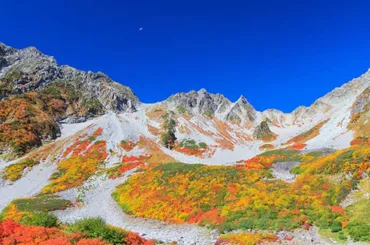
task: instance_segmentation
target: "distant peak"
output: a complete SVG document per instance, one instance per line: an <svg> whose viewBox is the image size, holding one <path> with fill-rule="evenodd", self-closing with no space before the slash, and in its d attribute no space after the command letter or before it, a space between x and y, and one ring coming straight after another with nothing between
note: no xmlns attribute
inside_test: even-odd
<svg viewBox="0 0 370 245"><path fill-rule="evenodd" d="M23 49L25 51L39 55L45 55L43 54L42 54L40 50L39 51L36 47L32 46L30 46Z"/></svg>
<svg viewBox="0 0 370 245"><path fill-rule="evenodd" d="M240 102L244 104L248 104L249 103L247 99L242 95L241 95L237 101L238 102Z"/></svg>
<svg viewBox="0 0 370 245"><path fill-rule="evenodd" d="M208 93L206 89L205 88L201 88L198 92L199 93Z"/></svg>

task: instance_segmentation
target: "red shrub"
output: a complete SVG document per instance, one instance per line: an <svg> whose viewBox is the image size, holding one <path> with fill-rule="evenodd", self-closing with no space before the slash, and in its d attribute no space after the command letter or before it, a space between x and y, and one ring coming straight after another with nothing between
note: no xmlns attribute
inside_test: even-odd
<svg viewBox="0 0 370 245"><path fill-rule="evenodd" d="M99 239L82 239L75 245L105 245L105 243Z"/></svg>
<svg viewBox="0 0 370 245"><path fill-rule="evenodd" d="M333 213L344 213L344 209L342 207L338 206L332 206L331 209Z"/></svg>
<svg viewBox="0 0 370 245"><path fill-rule="evenodd" d="M294 144L288 147L288 149L296 150L300 150L304 148L305 146L306 148L306 144L302 143L297 143L295 144Z"/></svg>
<svg viewBox="0 0 370 245"><path fill-rule="evenodd" d="M136 233L134 233L130 232L127 236L125 240L127 244L128 245L155 245L155 241L149 240L147 240L141 237Z"/></svg>
<svg viewBox="0 0 370 245"><path fill-rule="evenodd" d="M67 238L54 238L56 239L52 239L39 243L39 245L71 245L70 240L69 242Z"/></svg>

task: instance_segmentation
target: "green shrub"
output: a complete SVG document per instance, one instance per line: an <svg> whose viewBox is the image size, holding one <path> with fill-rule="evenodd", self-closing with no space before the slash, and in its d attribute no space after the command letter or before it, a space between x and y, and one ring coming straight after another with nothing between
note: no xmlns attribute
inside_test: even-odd
<svg viewBox="0 0 370 245"><path fill-rule="evenodd" d="M341 154L337 157L336 162L341 162L339 163L343 162L348 161L352 156L354 152L354 150L352 149L349 150Z"/></svg>
<svg viewBox="0 0 370 245"><path fill-rule="evenodd" d="M161 141L163 145L167 148L172 149L174 145L176 140L176 136L172 133L168 132L164 134L161 137Z"/></svg>
<svg viewBox="0 0 370 245"><path fill-rule="evenodd" d="M340 231L338 234L338 237L339 239L344 241L347 240L347 236L342 232L344 231Z"/></svg>
<svg viewBox="0 0 370 245"><path fill-rule="evenodd" d="M126 236L126 232L118 228L113 227L106 225L106 224L102 218L89 218L87 219L81 220L76 222L69 227L70 231L75 232L80 232L84 233L90 238L100 238L113 244L120 245L121 245L125 244L124 240Z"/></svg>
<svg viewBox="0 0 370 245"><path fill-rule="evenodd" d="M211 120L214 116L214 112L212 110L208 110L203 113L204 116L210 118Z"/></svg>
<svg viewBox="0 0 370 245"><path fill-rule="evenodd" d="M302 174L305 170L304 168L298 165L294 167L290 170L290 173L297 175L298 175Z"/></svg>
<svg viewBox="0 0 370 245"><path fill-rule="evenodd" d="M184 107L180 105L178 107L177 105L177 109L176 107L178 113L183 114L187 113L186 112L186 111L185 107Z"/></svg>
<svg viewBox="0 0 370 245"><path fill-rule="evenodd" d="M278 150L267 151L259 155L264 156L270 156L275 155L291 157L296 155L300 153L300 151L299 150L287 149L276 149Z"/></svg>
<svg viewBox="0 0 370 245"><path fill-rule="evenodd" d="M347 231L351 238L355 241L370 241L370 225L365 223L357 222L350 222L346 228Z"/></svg>
<svg viewBox="0 0 370 245"><path fill-rule="evenodd" d="M205 165L199 164L187 164L175 162L174 163L170 163L164 164L154 167L154 169L152 169L156 171L159 170L163 171L163 177L173 176L174 175L182 173L189 173L195 171Z"/></svg>
<svg viewBox="0 0 370 245"><path fill-rule="evenodd" d="M203 142L201 142L198 144L201 149L206 149L207 148L207 144Z"/></svg>
<svg viewBox="0 0 370 245"><path fill-rule="evenodd" d="M165 119L164 128L166 132L161 137L161 141L163 145L167 148L172 149L175 143L176 139L177 139L175 135L176 129L176 121L170 117L168 113L167 112Z"/></svg>
<svg viewBox="0 0 370 245"><path fill-rule="evenodd" d="M24 225L32 226L36 226L49 227L47 228L53 227L57 227L58 225L58 220L56 216L55 215L43 212L39 212L37 213L33 213L24 217L21 222Z"/></svg>
<svg viewBox="0 0 370 245"><path fill-rule="evenodd" d="M207 144L203 142L200 142L198 145L195 140L191 139L183 139L185 140L181 141L180 146L181 147L193 150L199 149L197 148L205 149L207 148Z"/></svg>
<svg viewBox="0 0 370 245"><path fill-rule="evenodd" d="M72 203L68 200L66 200L58 198L51 196L41 196L37 197L17 199L13 201L18 210L22 211L33 212L45 212L57 210L67 207Z"/></svg>
<svg viewBox="0 0 370 245"><path fill-rule="evenodd" d="M194 140L190 139L187 139L183 140L180 144L181 147L189 149L194 150L198 148L198 146Z"/></svg>
<svg viewBox="0 0 370 245"><path fill-rule="evenodd" d="M342 230L342 226L341 222L334 222L330 227L331 231L334 232L338 232Z"/></svg>

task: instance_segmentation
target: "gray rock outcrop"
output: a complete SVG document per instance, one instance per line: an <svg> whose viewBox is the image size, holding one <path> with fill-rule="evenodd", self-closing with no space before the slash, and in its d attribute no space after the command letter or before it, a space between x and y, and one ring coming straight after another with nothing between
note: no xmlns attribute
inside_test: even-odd
<svg viewBox="0 0 370 245"><path fill-rule="evenodd" d="M34 47L30 47L18 50L0 43L0 80L5 81L6 85L11 88L13 94L19 94L33 90L37 90L56 81L62 81L72 85L82 93L85 100L96 99L102 104L106 111L123 112L131 112L135 111L140 103L138 99L134 94L131 89L127 87L115 82L106 75L100 72L95 73L90 71L88 72L78 70L72 67L63 65L59 66L53 57L45 55Z"/></svg>

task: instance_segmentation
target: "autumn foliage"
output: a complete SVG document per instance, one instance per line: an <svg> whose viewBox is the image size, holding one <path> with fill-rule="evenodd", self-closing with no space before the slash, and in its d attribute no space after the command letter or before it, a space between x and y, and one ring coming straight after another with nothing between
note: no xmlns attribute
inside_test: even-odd
<svg viewBox="0 0 370 245"><path fill-rule="evenodd" d="M89 238L89 234L79 232L73 233L67 232L59 228L49 228L37 226L24 226L11 220L0 222L0 244L5 245L27 245L25 244L34 245L114 245L108 241L105 241L99 238ZM139 236L137 233L125 232L125 236L121 243L121 244L136 245L155 245L154 241L147 240Z"/></svg>
<svg viewBox="0 0 370 245"><path fill-rule="evenodd" d="M122 140L121 142L121 146L126 152L130 152L135 146L136 148L137 143L136 143L132 141L128 141Z"/></svg>
<svg viewBox="0 0 370 245"><path fill-rule="evenodd" d="M33 149L40 146L45 142L55 138L59 135L60 131L58 123L58 118L64 117L67 113L69 117L85 115L93 115L101 113L103 110L102 105L95 99L87 99L72 85L65 82L56 82L46 86L39 90L24 93L20 95L12 95L0 101L0 149L10 149L17 156L27 153ZM11 78L8 82L10 84L13 82ZM0 91L2 83L0 81Z"/></svg>
<svg viewBox="0 0 370 245"><path fill-rule="evenodd" d="M261 151L266 150L271 150L275 149L275 146L271 144L265 144L259 147L259 148Z"/></svg>
<svg viewBox="0 0 370 245"><path fill-rule="evenodd" d="M287 149L300 150L301 150L306 147L306 144L302 143L296 143L287 147L289 148Z"/></svg>
<svg viewBox="0 0 370 245"><path fill-rule="evenodd" d="M108 154L106 150L106 141L99 141L91 142L88 140L81 140L77 139L71 147L67 148L63 155L66 156L72 155L70 157L60 162L58 166L58 172L54 173L50 178L51 179L51 183L43 188L43 193L53 193L57 192L82 185L84 181L93 175L98 169L104 161L107 158ZM102 129L97 129L94 133L94 139L102 133Z"/></svg>
<svg viewBox="0 0 370 245"><path fill-rule="evenodd" d="M285 143L286 144L291 144L296 145L295 149L299 149L298 145L299 146L302 146L305 142L319 135L320 131L320 130L328 121L329 120L325 120L319 123L309 130L298 135L294 137Z"/></svg>
<svg viewBox="0 0 370 245"><path fill-rule="evenodd" d="M314 153L302 154L296 150L283 149L264 153L254 158L241 162L236 166L206 166L198 164L191 164L171 163L143 168L144 172L133 176L125 183L118 187L113 196L125 211L133 215L178 223L191 223L206 224L217 227L222 231L241 229L282 229L289 230L299 227L308 228L313 225L324 228L329 228L335 231L340 230L348 220L346 210L340 207L340 203L356 185L360 179L364 178L370 174L370 146L365 146L339 151L327 156ZM293 184L272 178L270 169L274 163L280 161L301 161L304 162L293 170L298 176ZM340 179L333 180L332 176L342 173Z"/></svg>
<svg viewBox="0 0 370 245"><path fill-rule="evenodd" d="M30 92L25 94L12 97L12 99L0 101L0 149L12 148L16 154L20 155L29 151L33 148L41 145L43 140L49 138L55 138L58 131L58 127L54 117L61 114L65 109L64 101L56 99L52 100L49 95L41 95L36 92Z"/></svg>
<svg viewBox="0 0 370 245"><path fill-rule="evenodd" d="M7 179L13 181L15 181L21 178L25 169L33 169L31 168L40 163L36 161L31 159L27 159L29 160L24 160L14 164L12 164L8 166L4 169L4 173L2 177L3 179Z"/></svg>
<svg viewBox="0 0 370 245"><path fill-rule="evenodd" d="M274 234L265 233L261 232L248 232L242 233L244 232L240 232L238 233L233 233L221 235L221 236L216 243L216 245L248 245L263 244L267 244L271 242L276 242L279 238Z"/></svg>
<svg viewBox="0 0 370 245"><path fill-rule="evenodd" d="M368 138L366 137L358 137L354 139L349 143L352 145L359 145L366 144L370 145L370 142Z"/></svg>
<svg viewBox="0 0 370 245"><path fill-rule="evenodd" d="M146 161L152 157L149 155L142 155L138 156L123 156L122 158L122 162L115 166L107 170L109 178L114 179L123 176L126 172L135 168L141 167L145 165Z"/></svg>

